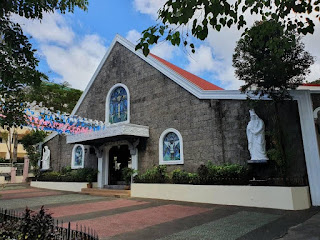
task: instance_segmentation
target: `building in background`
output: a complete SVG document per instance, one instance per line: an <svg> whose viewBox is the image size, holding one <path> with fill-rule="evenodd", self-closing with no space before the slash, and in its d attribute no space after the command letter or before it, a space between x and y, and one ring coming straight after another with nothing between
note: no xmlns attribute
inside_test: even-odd
<svg viewBox="0 0 320 240"><path fill-rule="evenodd" d="M9 135L9 131L2 128L0 130L0 159L10 159L10 155L9 148L12 153L13 153L14 146L13 141L13 130L12 128ZM18 141L17 158L19 162L23 162L24 156L28 154L27 153L20 142L20 141L26 134L30 132L30 129L26 127L22 128L24 129L17 128L16 130L18 134Z"/></svg>

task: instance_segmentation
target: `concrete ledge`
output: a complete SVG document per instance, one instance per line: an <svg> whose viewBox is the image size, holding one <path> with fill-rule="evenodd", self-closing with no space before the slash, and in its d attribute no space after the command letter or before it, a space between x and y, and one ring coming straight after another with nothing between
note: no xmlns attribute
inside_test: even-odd
<svg viewBox="0 0 320 240"><path fill-rule="evenodd" d="M142 184L136 183L131 185L131 197L151 198L158 199L172 200L192 202L217 204L242 206L291 210L301 210L310 208L310 202L309 187L292 187L260 186L243 186L209 185L195 185L173 184Z"/></svg>
<svg viewBox="0 0 320 240"><path fill-rule="evenodd" d="M82 187L83 188L87 188L87 182L59 182L35 181L31 181L30 186L32 187L49 189L56 190L66 191L77 192L81 192ZM97 183L93 183L93 187L96 187Z"/></svg>

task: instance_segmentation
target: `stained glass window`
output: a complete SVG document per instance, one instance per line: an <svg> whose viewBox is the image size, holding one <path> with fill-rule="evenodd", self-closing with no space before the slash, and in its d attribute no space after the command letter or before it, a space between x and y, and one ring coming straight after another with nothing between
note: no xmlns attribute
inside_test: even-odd
<svg viewBox="0 0 320 240"><path fill-rule="evenodd" d="M171 161L180 160L180 144L179 137L173 132L168 132L163 139L163 161Z"/></svg>
<svg viewBox="0 0 320 240"><path fill-rule="evenodd" d="M81 167L83 164L83 155L84 157L83 148L81 146L77 146L74 152L74 167Z"/></svg>
<svg viewBox="0 0 320 240"><path fill-rule="evenodd" d="M114 89L112 93L110 98L109 109L109 121L111 124L114 123L122 122L127 120L128 116L128 98L126 90L122 87L116 87L118 88Z"/></svg>

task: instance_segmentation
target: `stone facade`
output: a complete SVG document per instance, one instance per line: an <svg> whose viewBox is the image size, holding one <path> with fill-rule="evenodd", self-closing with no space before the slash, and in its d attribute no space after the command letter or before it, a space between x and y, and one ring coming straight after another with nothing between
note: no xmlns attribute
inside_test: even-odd
<svg viewBox="0 0 320 240"><path fill-rule="evenodd" d="M66 141L66 136L62 135L57 135L52 139L46 143L45 143L49 148L51 152L50 151L51 159L51 164L50 162L51 168L55 171L59 171L64 167L71 166L73 148L75 144L67 144ZM84 167L88 167L97 168L97 159L93 148L89 147L91 146L84 146L85 150L85 157L86 161L84 163Z"/></svg>
<svg viewBox="0 0 320 240"><path fill-rule="evenodd" d="M106 97L110 88L117 83L122 83L128 87L130 96L130 123L149 126L150 130L150 137L140 142L138 146L139 152L138 168L141 172L159 163L159 138L162 132L168 128L175 128L182 134L184 148L184 166L169 166L169 170L179 167L189 171L195 171L200 165L211 161L216 164L235 163L245 164L249 157L247 146L246 127L249 120L249 110L253 104L245 100L200 100L123 46L119 43L116 43L107 59L77 111L76 115L98 120L105 121ZM306 176L306 171L298 110L296 101L289 101L278 105L279 116L285 137L285 146L287 155L290 160L289 173L294 176ZM66 144L64 136L57 136L46 143L52 152L51 159L54 169L59 169L63 166L70 165L73 145ZM264 120L267 132L272 130L274 126L273 121L275 114L275 109L270 101L259 101L254 107L260 118Z"/></svg>

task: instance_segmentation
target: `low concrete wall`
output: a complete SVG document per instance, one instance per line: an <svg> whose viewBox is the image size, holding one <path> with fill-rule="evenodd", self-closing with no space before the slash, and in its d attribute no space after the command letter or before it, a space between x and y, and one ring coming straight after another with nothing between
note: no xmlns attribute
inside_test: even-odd
<svg viewBox="0 0 320 240"><path fill-rule="evenodd" d="M280 187L258 186L233 186L211 185L194 185L172 184L138 184L136 183L131 185L131 196L134 197L149 198L171 200L205 203L242 206L268 208L291 210L301 210L310 208L310 204L309 187Z"/></svg>
<svg viewBox="0 0 320 240"><path fill-rule="evenodd" d="M9 167L5 167L1 166L0 169L0 173L11 173L11 166Z"/></svg>
<svg viewBox="0 0 320 240"><path fill-rule="evenodd" d="M56 190L68 191L75 192L81 192L82 187L83 188L87 188L87 183L85 182L54 182L36 181L31 181L31 182L30 186L32 187L49 189ZM98 183L94 182L92 187L96 187Z"/></svg>

